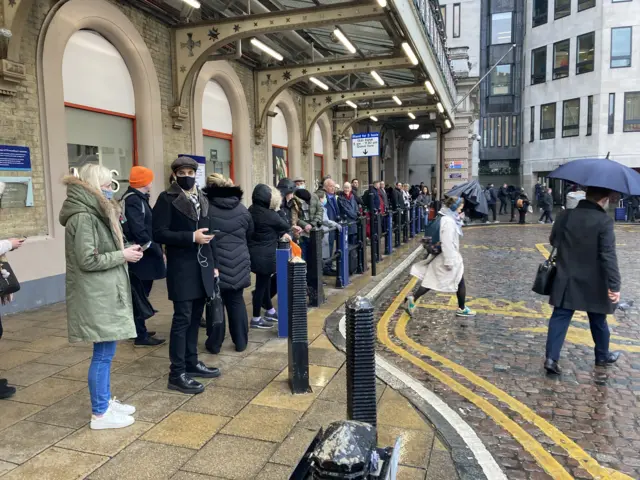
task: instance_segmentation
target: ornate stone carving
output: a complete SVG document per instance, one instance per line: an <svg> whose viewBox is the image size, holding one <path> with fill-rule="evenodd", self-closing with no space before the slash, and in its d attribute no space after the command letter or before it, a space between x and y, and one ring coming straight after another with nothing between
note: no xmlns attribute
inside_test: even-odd
<svg viewBox="0 0 640 480"><path fill-rule="evenodd" d="M3 58L0 64L0 94L10 96L15 96L17 91L17 86L26 79L25 67L22 63L14 62Z"/></svg>
<svg viewBox="0 0 640 480"><path fill-rule="evenodd" d="M171 116L173 119L173 128L179 130L183 129L183 122L187 119L189 112L188 108L184 107L180 105L176 105L171 108Z"/></svg>
<svg viewBox="0 0 640 480"><path fill-rule="evenodd" d="M254 136L255 144L257 145L261 145L264 140L266 136L266 129L261 127L256 127L254 131Z"/></svg>

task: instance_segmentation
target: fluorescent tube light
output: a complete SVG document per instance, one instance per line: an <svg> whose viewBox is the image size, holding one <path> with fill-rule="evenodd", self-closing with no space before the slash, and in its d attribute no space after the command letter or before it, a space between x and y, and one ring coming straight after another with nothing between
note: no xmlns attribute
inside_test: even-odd
<svg viewBox="0 0 640 480"><path fill-rule="evenodd" d="M184 3L195 9L199 9L201 6L200 2L199 2L196 0L183 0Z"/></svg>
<svg viewBox="0 0 640 480"><path fill-rule="evenodd" d="M355 103L349 100L348 101L347 99L346 104L349 106L355 109L359 108L358 107Z"/></svg>
<svg viewBox="0 0 640 480"><path fill-rule="evenodd" d="M370 73L373 78L380 84L378 85L384 86L385 84L384 80L381 77L376 71L371 71Z"/></svg>
<svg viewBox="0 0 640 480"><path fill-rule="evenodd" d="M396 105L402 105L402 101L395 95L393 97L392 95L392 99L398 104Z"/></svg>
<svg viewBox="0 0 640 480"><path fill-rule="evenodd" d="M437 105L436 104L438 110L440 114L444 113L444 108L441 102L438 102Z"/></svg>
<svg viewBox="0 0 640 480"><path fill-rule="evenodd" d="M413 65L418 65L419 63L418 59L414 53L410 46L407 42L402 42L402 47L405 53Z"/></svg>
<svg viewBox="0 0 640 480"><path fill-rule="evenodd" d="M257 39L256 38L252 38L250 42L251 44L273 57L279 61L283 61L283 56Z"/></svg>
<svg viewBox="0 0 640 480"><path fill-rule="evenodd" d="M328 91L330 87L318 79L312 76L308 78L310 79L309 80L322 89L326 91Z"/></svg>
<svg viewBox="0 0 640 480"><path fill-rule="evenodd" d="M356 48L339 28L335 28L337 29L334 29L333 33L347 49L350 53L355 54L356 52Z"/></svg>
<svg viewBox="0 0 640 480"><path fill-rule="evenodd" d="M370 119L375 122L379 121L377 120L379 119L375 116L370 116Z"/></svg>
<svg viewBox="0 0 640 480"><path fill-rule="evenodd" d="M411 119L415 120L416 118L416 116L411 112L409 112L408 115Z"/></svg>
<svg viewBox="0 0 640 480"><path fill-rule="evenodd" d="M449 119L445 119L445 122L444 123L447 129L451 129L451 123Z"/></svg>
<svg viewBox="0 0 640 480"><path fill-rule="evenodd" d="M432 84L428 79L426 82L425 80L425 87L430 95L434 95L435 94L435 90Z"/></svg>

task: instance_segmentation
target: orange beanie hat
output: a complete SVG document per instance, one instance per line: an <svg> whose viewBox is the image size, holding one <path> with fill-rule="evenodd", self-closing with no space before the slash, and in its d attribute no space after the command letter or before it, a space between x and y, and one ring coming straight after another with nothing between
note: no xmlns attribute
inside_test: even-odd
<svg viewBox="0 0 640 480"><path fill-rule="evenodd" d="M145 187L152 183L154 176L153 171L147 168L140 166L134 166L131 170L129 179L131 187L136 188L140 188Z"/></svg>

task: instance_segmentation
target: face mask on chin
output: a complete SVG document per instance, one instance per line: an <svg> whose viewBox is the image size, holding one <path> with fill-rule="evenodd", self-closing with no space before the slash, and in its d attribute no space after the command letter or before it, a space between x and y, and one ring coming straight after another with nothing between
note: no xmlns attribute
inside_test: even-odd
<svg viewBox="0 0 640 480"><path fill-rule="evenodd" d="M178 176L180 177L177 177L176 181L181 188L186 191L190 191L194 188L195 184L195 177L186 176L182 177Z"/></svg>
<svg viewBox="0 0 640 480"><path fill-rule="evenodd" d="M101 190L105 198L110 201L111 200L113 199L113 194L115 193L111 190Z"/></svg>

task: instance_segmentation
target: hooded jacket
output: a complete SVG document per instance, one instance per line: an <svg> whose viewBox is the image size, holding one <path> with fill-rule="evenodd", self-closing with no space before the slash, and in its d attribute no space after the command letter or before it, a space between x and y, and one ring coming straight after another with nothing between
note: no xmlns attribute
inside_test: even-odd
<svg viewBox="0 0 640 480"><path fill-rule="evenodd" d="M66 297L68 336L70 342L99 342L114 341L136 337L136 331L133 318L131 296L127 265L123 252L124 244L119 219L119 206L114 202L109 202L99 190L73 176L68 176L62 181L67 187L67 197L63 204L59 217L60 224L65 227L66 287Z"/></svg>
<svg viewBox="0 0 640 480"><path fill-rule="evenodd" d="M243 191L239 186L211 186L205 189L205 193L209 201L209 215L211 220L212 228L219 231L216 235L216 250L219 264L220 286L221 290L240 290L250 286L250 269L251 265L248 244L254 229L253 221L248 210L241 202Z"/></svg>
<svg viewBox="0 0 640 480"><path fill-rule="evenodd" d="M252 204L249 209L254 225L254 229L249 241L249 250L251 261L251 271L257 274L270 275L276 272L276 252L278 239L292 228L287 220L279 211L282 200L279 190L264 184L257 184L252 195Z"/></svg>

